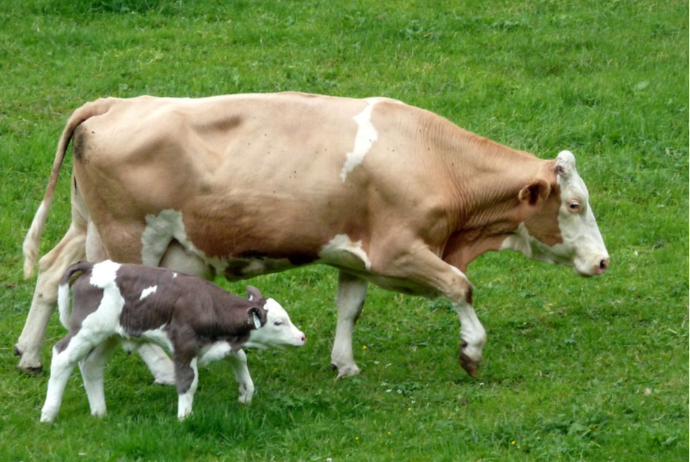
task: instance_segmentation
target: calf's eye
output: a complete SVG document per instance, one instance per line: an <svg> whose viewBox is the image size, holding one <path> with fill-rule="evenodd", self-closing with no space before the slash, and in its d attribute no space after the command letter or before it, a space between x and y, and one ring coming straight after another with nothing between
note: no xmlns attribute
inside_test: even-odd
<svg viewBox="0 0 690 462"><path fill-rule="evenodd" d="M577 202L570 202L569 205L569 209L574 212L579 211L580 209L580 204Z"/></svg>
<svg viewBox="0 0 690 462"><path fill-rule="evenodd" d="M275 321L274 324L275 326L279 326L283 325L283 322L281 321Z"/></svg>

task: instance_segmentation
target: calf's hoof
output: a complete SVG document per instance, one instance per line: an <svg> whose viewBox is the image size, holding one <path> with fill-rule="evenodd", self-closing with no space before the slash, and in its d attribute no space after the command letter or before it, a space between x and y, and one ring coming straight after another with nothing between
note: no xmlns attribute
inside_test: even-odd
<svg viewBox="0 0 690 462"><path fill-rule="evenodd" d="M55 420L56 415L54 413L47 411L42 411L40 421L42 423L53 423Z"/></svg>

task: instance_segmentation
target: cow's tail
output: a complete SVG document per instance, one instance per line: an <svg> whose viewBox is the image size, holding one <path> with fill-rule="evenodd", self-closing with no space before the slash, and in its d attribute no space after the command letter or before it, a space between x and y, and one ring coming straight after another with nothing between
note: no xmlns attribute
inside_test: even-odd
<svg viewBox="0 0 690 462"><path fill-rule="evenodd" d="M91 270L93 264L89 262L79 262L68 267L59 283L58 290L58 307L60 322L65 328L69 329L69 321L71 316L69 308L70 304L70 283L73 277L77 273L85 273Z"/></svg>
<svg viewBox="0 0 690 462"><path fill-rule="evenodd" d="M32 277L40 246L40 239L52 201L62 163L66 154L67 148L76 128L86 120L92 117L104 114L111 108L114 99L101 99L85 104L74 112L68 120L60 138L45 196L35 215L30 228L23 243L24 263L24 279Z"/></svg>

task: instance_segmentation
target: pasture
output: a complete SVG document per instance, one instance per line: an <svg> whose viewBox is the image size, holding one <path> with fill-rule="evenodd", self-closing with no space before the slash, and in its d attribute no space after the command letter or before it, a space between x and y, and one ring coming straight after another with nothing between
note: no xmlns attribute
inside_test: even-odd
<svg viewBox="0 0 690 462"><path fill-rule="evenodd" d="M438 461L688 461L688 5L686 1L444 0L435 1L215 0L0 0L0 407L0 461ZM458 318L448 303L404 296L372 287L354 337L360 376L337 382L329 364L335 321L336 270L318 266L254 279L251 283L281 302L309 340L302 350L249 352L249 365L257 390L251 407L240 407L230 367L222 361L202 370L192 416L181 424L176 420L176 390L155 385L141 359L118 350L106 367L107 417L92 418L78 370L71 376L57 423L48 426L38 421L47 386L47 372L34 376L17 371L13 347L23 327L36 280L23 281L21 243L45 191L58 139L68 115L83 103L101 96L192 96L286 90L361 97L388 96L428 109L475 133L546 159L564 149L574 151L611 258L611 269L601 278L579 279L571 269L533 262L510 252L486 254L468 267L477 313L489 335L478 379L469 378L458 365ZM69 222L69 175L71 160L68 156L42 242L42 254L58 243ZM43 367L50 363L50 348L65 332L54 315L43 350ZM245 283L221 284L236 293L244 293Z"/></svg>

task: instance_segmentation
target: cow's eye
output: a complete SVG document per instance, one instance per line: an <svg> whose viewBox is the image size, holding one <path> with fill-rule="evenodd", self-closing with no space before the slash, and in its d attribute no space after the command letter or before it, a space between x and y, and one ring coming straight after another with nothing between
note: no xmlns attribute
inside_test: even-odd
<svg viewBox="0 0 690 462"><path fill-rule="evenodd" d="M573 212L579 212L580 210L580 204L576 201L571 201L569 204L569 210Z"/></svg>
<svg viewBox="0 0 690 462"><path fill-rule="evenodd" d="M274 324L275 326L279 326L283 325L283 321L275 321Z"/></svg>

